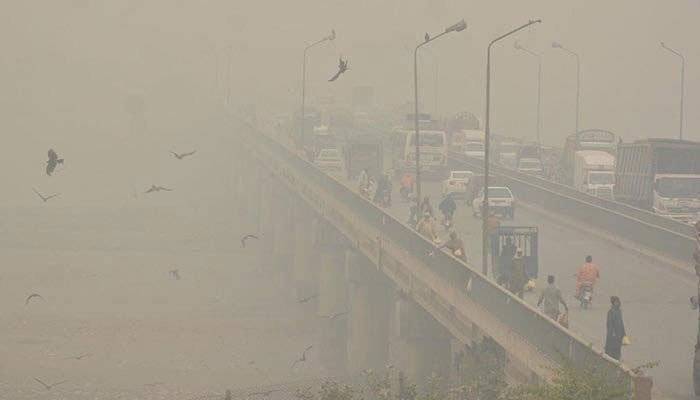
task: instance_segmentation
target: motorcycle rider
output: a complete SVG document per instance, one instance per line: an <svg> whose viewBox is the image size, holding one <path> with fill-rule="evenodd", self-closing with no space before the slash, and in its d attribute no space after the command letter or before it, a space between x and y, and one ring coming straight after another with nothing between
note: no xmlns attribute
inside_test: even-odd
<svg viewBox="0 0 700 400"><path fill-rule="evenodd" d="M404 200L408 200L411 193L413 194L415 181L412 174L406 172L402 177L400 183L400 194Z"/></svg>
<svg viewBox="0 0 700 400"><path fill-rule="evenodd" d="M416 229L423 237L434 242L438 241L438 236L434 225L434 221L431 215L427 212L424 212L422 219L417 223Z"/></svg>
<svg viewBox="0 0 700 400"><path fill-rule="evenodd" d="M442 213L444 217L444 223L446 227L451 227L454 214L457 206L451 194L447 194L444 198L439 204L439 208Z"/></svg>
<svg viewBox="0 0 700 400"><path fill-rule="evenodd" d="M591 290L592 290L596 282L600 277L599 267L595 264L593 262L592 256L588 255L585 259L585 263L581 266L575 275L577 279L576 284L576 293L575 298L580 299L582 287L586 286L590 286Z"/></svg>
<svg viewBox="0 0 700 400"><path fill-rule="evenodd" d="M442 245L437 248L441 249L444 248L448 248L454 256L466 262L467 260L464 248L464 245L462 241L458 236L456 232L452 231L449 236L450 239Z"/></svg>
<svg viewBox="0 0 700 400"><path fill-rule="evenodd" d="M369 197L369 175L367 170L365 167L360 173L358 177L358 184L360 193L365 197Z"/></svg>

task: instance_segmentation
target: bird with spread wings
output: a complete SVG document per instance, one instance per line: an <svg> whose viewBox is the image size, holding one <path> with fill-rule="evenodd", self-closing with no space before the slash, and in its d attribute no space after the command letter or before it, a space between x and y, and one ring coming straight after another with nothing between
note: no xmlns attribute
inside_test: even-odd
<svg viewBox="0 0 700 400"><path fill-rule="evenodd" d="M349 69L348 64L348 60L343 60L340 56L339 62L338 71L334 76L329 79L329 82L333 82L338 79L340 75L344 73Z"/></svg>
<svg viewBox="0 0 700 400"><path fill-rule="evenodd" d="M194 155L196 152L196 150L192 150L194 151L183 153L177 153L173 151L171 151L171 153L176 159L181 160L186 157Z"/></svg>
<svg viewBox="0 0 700 400"><path fill-rule="evenodd" d="M64 163L64 159L58 157L57 153L52 149L48 149L48 158L46 168L46 174L50 176L52 175L58 164L62 164Z"/></svg>

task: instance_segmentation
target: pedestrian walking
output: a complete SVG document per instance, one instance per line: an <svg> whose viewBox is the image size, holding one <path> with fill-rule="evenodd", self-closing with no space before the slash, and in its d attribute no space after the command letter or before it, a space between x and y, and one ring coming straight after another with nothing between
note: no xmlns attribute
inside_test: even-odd
<svg viewBox="0 0 700 400"><path fill-rule="evenodd" d="M524 287L528 280L525 270L525 262L522 249L518 249L512 263L512 270L510 274L508 287L509 291L522 299L524 298Z"/></svg>
<svg viewBox="0 0 700 400"><path fill-rule="evenodd" d="M613 296L610 298L611 306L607 314L607 329L605 345L605 353L612 358L619 361L621 358L621 349L623 344L623 340L626 335L621 308L621 301L617 296Z"/></svg>
<svg viewBox="0 0 700 400"><path fill-rule="evenodd" d="M547 279L548 285L542 292L538 301L537 306L543 305L543 312L555 321L559 321L560 313L559 305L561 304L565 310L565 314L568 314L568 307L562 296L561 291L555 284L555 276L549 275Z"/></svg>
<svg viewBox="0 0 700 400"><path fill-rule="evenodd" d="M501 248L501 253L498 259L498 264L496 270L496 277L498 285L504 285L509 282L512 269L512 265L517 249L513 237L508 236L506 239L505 245Z"/></svg>

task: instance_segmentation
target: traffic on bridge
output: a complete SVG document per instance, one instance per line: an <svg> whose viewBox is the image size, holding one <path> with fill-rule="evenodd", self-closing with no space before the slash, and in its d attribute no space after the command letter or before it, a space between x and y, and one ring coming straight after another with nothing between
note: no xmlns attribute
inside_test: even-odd
<svg viewBox="0 0 700 400"><path fill-rule="evenodd" d="M423 400L700 400L700 114L700 53L697 49L699 2L514 0L210 1L132 0L98 2L71 0L35 2L1 1L3 52L1 65L3 150L0 172L0 399Z"/></svg>

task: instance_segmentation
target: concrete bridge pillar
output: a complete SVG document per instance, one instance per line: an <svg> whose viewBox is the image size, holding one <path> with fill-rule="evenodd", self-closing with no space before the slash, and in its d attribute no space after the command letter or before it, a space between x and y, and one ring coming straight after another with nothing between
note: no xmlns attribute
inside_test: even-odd
<svg viewBox="0 0 700 400"><path fill-rule="evenodd" d="M352 374L368 369L380 371L387 365L389 357L389 323L391 315L394 290L390 281L362 254L353 250L347 250L345 257L345 271L349 289L349 307L347 353L348 357L348 371Z"/></svg>
<svg viewBox="0 0 700 400"><path fill-rule="evenodd" d="M348 290L345 278L345 251L346 247L339 235L329 225L323 224L319 227L321 231L317 245L320 258L319 270L318 301L317 314L320 326L320 339L319 337L321 362L330 375L342 375L346 372L347 355L346 351L347 345L347 326L349 313L348 308Z"/></svg>
<svg viewBox="0 0 700 400"><path fill-rule="evenodd" d="M290 232L290 243L294 242L293 256L292 275L291 279L293 294L297 300L310 299L318 296L318 267L319 259L314 244L313 226L314 226L312 213L305 209L301 201L295 203L293 231ZM316 304L315 299L312 304Z"/></svg>
<svg viewBox="0 0 700 400"><path fill-rule="evenodd" d="M259 257L263 267L269 269L275 268L275 261L274 250L276 246L275 223L276 225L274 195L270 187L259 186L258 207L251 207L258 209L257 218L259 237L262 242L258 245L259 253Z"/></svg>
<svg viewBox="0 0 700 400"><path fill-rule="evenodd" d="M293 272L294 256L294 239L292 236L294 232L294 223L293 208L288 201L290 195L281 188L276 191L274 203L275 205L273 214L274 234L275 239L274 246L274 263L275 273L280 288L287 286L291 280Z"/></svg>
<svg viewBox="0 0 700 400"><path fill-rule="evenodd" d="M411 299L403 295L399 295L395 301L392 322L390 345L390 357L393 365L400 371L410 384L415 384L420 388L425 388L431 377L438 377L445 383L449 378L452 358L451 335L434 318Z"/></svg>

